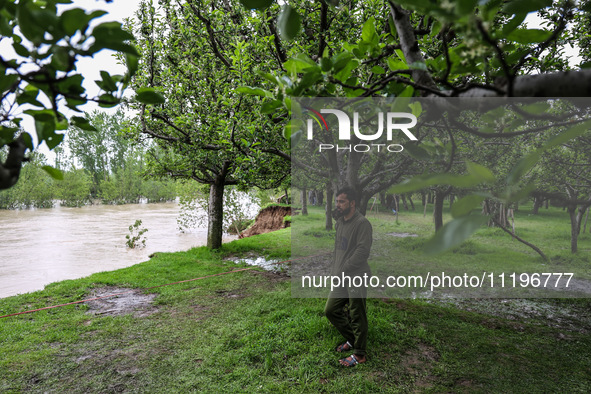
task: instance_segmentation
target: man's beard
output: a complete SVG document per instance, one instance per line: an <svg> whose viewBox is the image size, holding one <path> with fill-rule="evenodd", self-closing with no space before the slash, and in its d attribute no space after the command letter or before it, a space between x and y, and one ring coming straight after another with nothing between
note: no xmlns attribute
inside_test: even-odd
<svg viewBox="0 0 591 394"><path fill-rule="evenodd" d="M350 213L351 209L350 207L342 211L337 208L334 209L331 214L333 219L337 220L342 217L346 216Z"/></svg>

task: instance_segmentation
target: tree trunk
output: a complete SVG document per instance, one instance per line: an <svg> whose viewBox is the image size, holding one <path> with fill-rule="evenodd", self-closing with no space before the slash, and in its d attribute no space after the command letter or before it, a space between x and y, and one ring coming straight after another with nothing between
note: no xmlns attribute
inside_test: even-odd
<svg viewBox="0 0 591 394"><path fill-rule="evenodd" d="M536 215L539 213L539 209L542 205L543 201L544 200L538 197L537 197L535 198L534 199L534 204L532 213L535 215Z"/></svg>
<svg viewBox="0 0 591 394"><path fill-rule="evenodd" d="M222 246L223 223L223 202L224 180L218 177L215 183L211 184L210 188L208 208L208 224L207 247L211 249L218 249Z"/></svg>
<svg viewBox="0 0 591 394"><path fill-rule="evenodd" d="M411 193L408 197L408 200L411 206L411 208L414 212L415 211L415 207L412 199L412 195Z"/></svg>
<svg viewBox="0 0 591 394"><path fill-rule="evenodd" d="M356 210L360 212L361 214L365 216L366 214L369 201L369 197L365 196L362 192L362 194L358 196L358 200L360 200L356 202Z"/></svg>
<svg viewBox="0 0 591 394"><path fill-rule="evenodd" d="M334 199L333 192L332 184L329 182L326 187L327 198L326 199L325 222L325 228L328 232L329 231L333 229L332 216L332 211L333 209L332 204Z"/></svg>
<svg viewBox="0 0 591 394"><path fill-rule="evenodd" d="M571 205L567 207L570 218L571 224L571 253L576 253L578 249L578 238L580 226L579 225L577 216L576 207Z"/></svg>
<svg viewBox="0 0 591 394"><path fill-rule="evenodd" d="M409 210L406 198L404 194L401 195L401 196L404 209L407 211Z"/></svg>
<svg viewBox="0 0 591 394"><path fill-rule="evenodd" d="M435 231L438 231L443 225L443 221L442 217L443 211L443 204L446 193L443 191L437 190L435 193L434 209L433 214L435 227Z"/></svg>
<svg viewBox="0 0 591 394"><path fill-rule="evenodd" d="M301 192L302 206L302 215L308 215L307 204L307 189L305 188L303 188Z"/></svg>
<svg viewBox="0 0 591 394"><path fill-rule="evenodd" d="M324 192L321 190L317 190L316 192L317 202L317 206L318 204L320 206L324 204Z"/></svg>

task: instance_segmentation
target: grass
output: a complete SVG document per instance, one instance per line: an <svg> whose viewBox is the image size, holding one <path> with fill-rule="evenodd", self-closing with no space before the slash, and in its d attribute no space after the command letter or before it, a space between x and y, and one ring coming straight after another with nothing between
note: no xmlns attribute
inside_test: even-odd
<svg viewBox="0 0 591 394"><path fill-rule="evenodd" d="M589 392L591 388L591 339L588 326L573 317L573 324L536 316L493 314L490 306L478 311L479 300L467 305L407 299L368 299L370 328L369 361L352 369L343 369L337 364L338 354L331 349L342 340L322 315L325 300L316 298L292 298L289 278L254 269L150 290L156 297L148 315L141 317L131 314L115 316L89 314L89 305L82 304L0 319L0 392L301 392ZM107 286L142 288L233 270L237 266L225 257L260 254L277 260L290 257L291 230L284 230L227 243L219 253L200 248L181 253L160 253L147 262L117 271L96 274L86 278L55 283L38 292L0 299L0 315L56 304L85 299L95 289ZM523 265L537 257L485 229L449 256L475 256L469 251L485 252L491 248L506 256L521 256ZM374 223L388 232L393 228L426 236L430 229L421 214L400 216L399 224L390 224L390 217ZM310 217L293 216L296 222L305 223L306 239L318 247L333 237L324 235L322 215L313 211ZM591 321L589 300L547 300L553 311L563 310ZM419 259L421 238L395 240L397 257L407 262ZM547 235L550 243L560 244L562 240ZM503 301L489 300L497 308L503 307ZM556 256L569 256L557 251Z"/></svg>

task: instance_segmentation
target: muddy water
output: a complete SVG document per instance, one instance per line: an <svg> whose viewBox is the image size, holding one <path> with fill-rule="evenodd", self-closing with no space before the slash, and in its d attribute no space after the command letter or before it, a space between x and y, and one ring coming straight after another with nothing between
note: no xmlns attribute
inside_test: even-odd
<svg viewBox="0 0 591 394"><path fill-rule="evenodd" d="M83 277L97 272L113 270L133 265L148 260L151 253L159 252L181 251L206 244L206 229L195 229L188 233L178 232L176 220L179 213L179 206L175 203L111 206L97 205L80 208L69 208L61 207L49 209L14 211L0 210L0 298L41 289L47 284L58 281ZM125 236L129 233L129 227L138 219L142 220L142 228L147 228L146 236L146 247L141 249L127 249ZM226 236L223 241L229 241L236 237Z"/></svg>

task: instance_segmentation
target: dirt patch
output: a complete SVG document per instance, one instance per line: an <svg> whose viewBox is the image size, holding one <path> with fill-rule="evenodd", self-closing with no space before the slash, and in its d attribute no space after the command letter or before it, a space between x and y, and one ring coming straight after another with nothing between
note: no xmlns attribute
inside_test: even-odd
<svg viewBox="0 0 591 394"><path fill-rule="evenodd" d="M262 209L257 216L254 224L243 232L240 237L247 237L270 232L289 227L290 222L284 221L284 217L292 215L292 211L291 207L279 206L269 206L269 207Z"/></svg>
<svg viewBox="0 0 591 394"><path fill-rule="evenodd" d="M415 377L415 386L421 389L432 387L436 380L434 376L430 373L434 369L434 364L438 361L440 357L437 351L432 347L422 343L417 346L417 348L409 350L402 356L401 365L406 373Z"/></svg>
<svg viewBox="0 0 591 394"><path fill-rule="evenodd" d="M84 302L89 308L88 313L95 315L118 316L132 314L136 317L145 317L154 313L159 309L151 305L157 294L145 294L139 289L134 289L114 287L109 286L95 289L91 291L89 298L98 297L105 297L95 300ZM111 297L106 297L113 294L119 294Z"/></svg>
<svg viewBox="0 0 591 394"><path fill-rule="evenodd" d="M290 278L288 274L282 272L258 271L250 271L250 273L256 276L261 276L265 278L268 282L273 283L277 283L286 281L291 279Z"/></svg>

